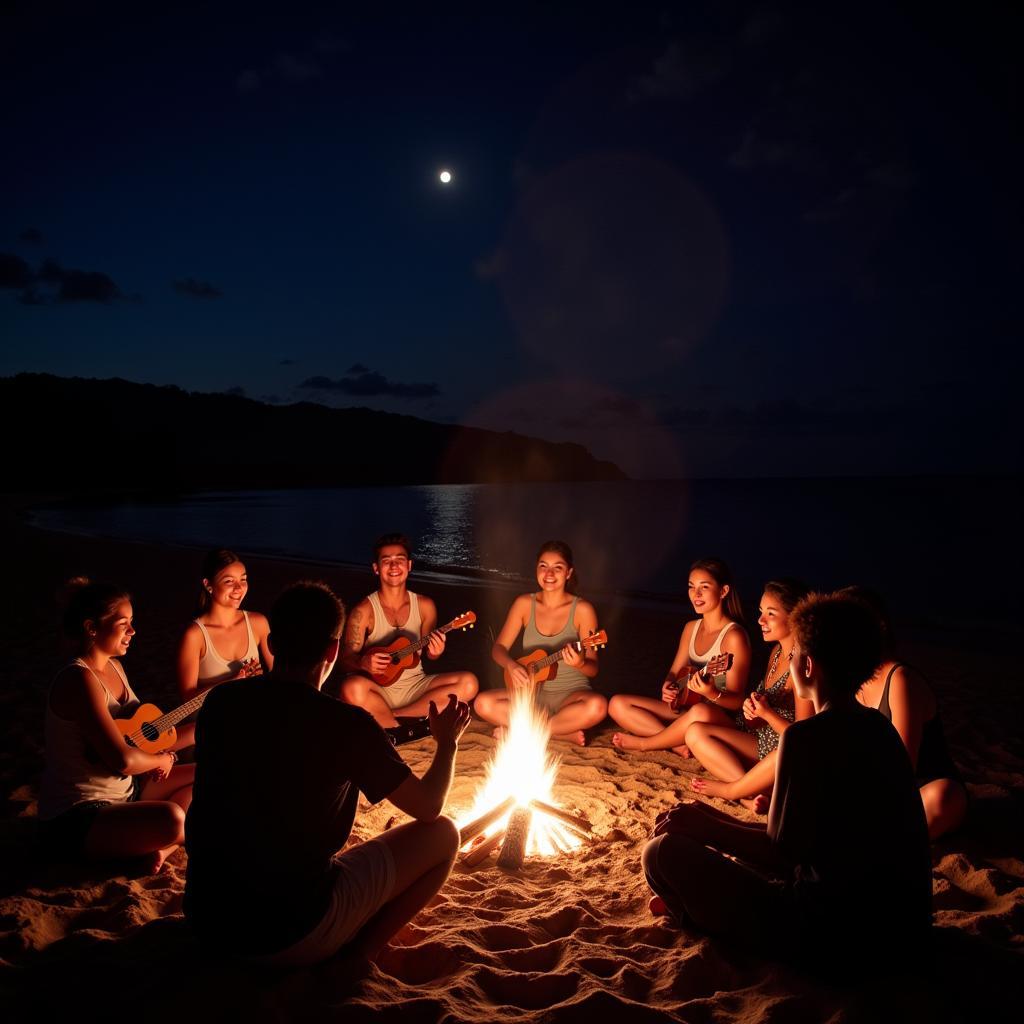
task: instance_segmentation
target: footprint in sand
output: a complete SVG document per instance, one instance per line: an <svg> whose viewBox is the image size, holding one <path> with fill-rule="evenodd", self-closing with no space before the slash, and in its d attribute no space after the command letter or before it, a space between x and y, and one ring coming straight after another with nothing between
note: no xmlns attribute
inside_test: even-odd
<svg viewBox="0 0 1024 1024"><path fill-rule="evenodd" d="M554 937L568 937L580 927L586 925L598 925L598 920L594 916L577 907L565 907L549 915L537 917L534 922Z"/></svg>
<svg viewBox="0 0 1024 1024"><path fill-rule="evenodd" d="M445 942L434 940L411 946L390 946L385 949L377 963L378 970L408 985L424 985L451 975L461 968L466 961L473 959L474 951L468 946L454 947Z"/></svg>
<svg viewBox="0 0 1024 1024"><path fill-rule="evenodd" d="M534 972L555 972L562 964L567 954L567 943L560 939L540 945L502 951L499 956L502 965L512 970L525 973Z"/></svg>
<svg viewBox="0 0 1024 1024"><path fill-rule="evenodd" d="M509 925L494 924L484 926L476 930L475 934L484 948L494 952L527 948L533 945L531 938L528 932L524 929Z"/></svg>
<svg viewBox="0 0 1024 1024"><path fill-rule="evenodd" d="M499 972L483 967L474 974L474 981L487 996L494 1010L504 1005L530 1010L548 1008L571 998L576 994L580 979L578 974L538 972L528 974L509 972Z"/></svg>

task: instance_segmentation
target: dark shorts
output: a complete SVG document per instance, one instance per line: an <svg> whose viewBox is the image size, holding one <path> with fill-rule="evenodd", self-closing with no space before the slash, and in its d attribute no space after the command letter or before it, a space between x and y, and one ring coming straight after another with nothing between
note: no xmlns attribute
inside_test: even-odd
<svg viewBox="0 0 1024 1024"><path fill-rule="evenodd" d="M83 857L85 853L85 841L97 815L102 809L111 805L112 801L102 800L82 801L55 818L39 821L38 834L41 843L50 855L76 859Z"/></svg>

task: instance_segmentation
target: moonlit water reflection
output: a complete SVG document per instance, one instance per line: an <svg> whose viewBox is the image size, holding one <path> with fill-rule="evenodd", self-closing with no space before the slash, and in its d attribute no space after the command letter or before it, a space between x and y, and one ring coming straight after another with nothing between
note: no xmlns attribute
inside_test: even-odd
<svg viewBox="0 0 1024 1024"><path fill-rule="evenodd" d="M450 485L445 487L423 486L415 488L424 502L428 527L415 542L417 559L438 566L457 566L479 568L476 547L473 541L473 523L479 485Z"/></svg>

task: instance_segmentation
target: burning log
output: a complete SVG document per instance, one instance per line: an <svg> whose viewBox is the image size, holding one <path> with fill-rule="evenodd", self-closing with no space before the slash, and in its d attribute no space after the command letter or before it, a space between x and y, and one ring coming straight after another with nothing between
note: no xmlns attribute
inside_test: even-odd
<svg viewBox="0 0 1024 1024"><path fill-rule="evenodd" d="M479 841L474 843L471 849L462 855L462 862L466 867L474 868L487 859L501 843L507 832L503 829L488 838L479 837Z"/></svg>
<svg viewBox="0 0 1024 1024"><path fill-rule="evenodd" d="M515 802L514 797L510 795L505 800L470 823L460 830L460 848L464 846L486 830L490 825L499 820L512 808Z"/></svg>
<svg viewBox="0 0 1024 1024"><path fill-rule="evenodd" d="M526 844L533 814L531 806L517 806L510 816L504 839L497 862L499 867L514 870L521 868L525 857Z"/></svg>
<svg viewBox="0 0 1024 1024"><path fill-rule="evenodd" d="M586 818L572 814L538 799L532 799L530 803L530 807L561 822L587 838L592 837L592 825Z"/></svg>

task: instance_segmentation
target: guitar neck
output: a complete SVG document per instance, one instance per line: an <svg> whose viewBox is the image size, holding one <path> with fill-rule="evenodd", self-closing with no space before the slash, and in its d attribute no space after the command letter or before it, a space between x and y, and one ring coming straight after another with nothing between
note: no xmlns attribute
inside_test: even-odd
<svg viewBox="0 0 1024 1024"><path fill-rule="evenodd" d="M430 633L403 648L401 648L393 653L392 657L402 659L423 649L429 642ZM438 627L436 631L445 634L453 629L453 622L449 622L443 626Z"/></svg>
<svg viewBox="0 0 1024 1024"><path fill-rule="evenodd" d="M200 708L213 687L206 690L179 707L163 715L151 724L160 733L165 732Z"/></svg>
<svg viewBox="0 0 1024 1024"><path fill-rule="evenodd" d="M531 668L535 671L546 667L560 660L564 659L565 654L564 647L531 664ZM582 644L578 641L572 644L578 651L582 651Z"/></svg>

